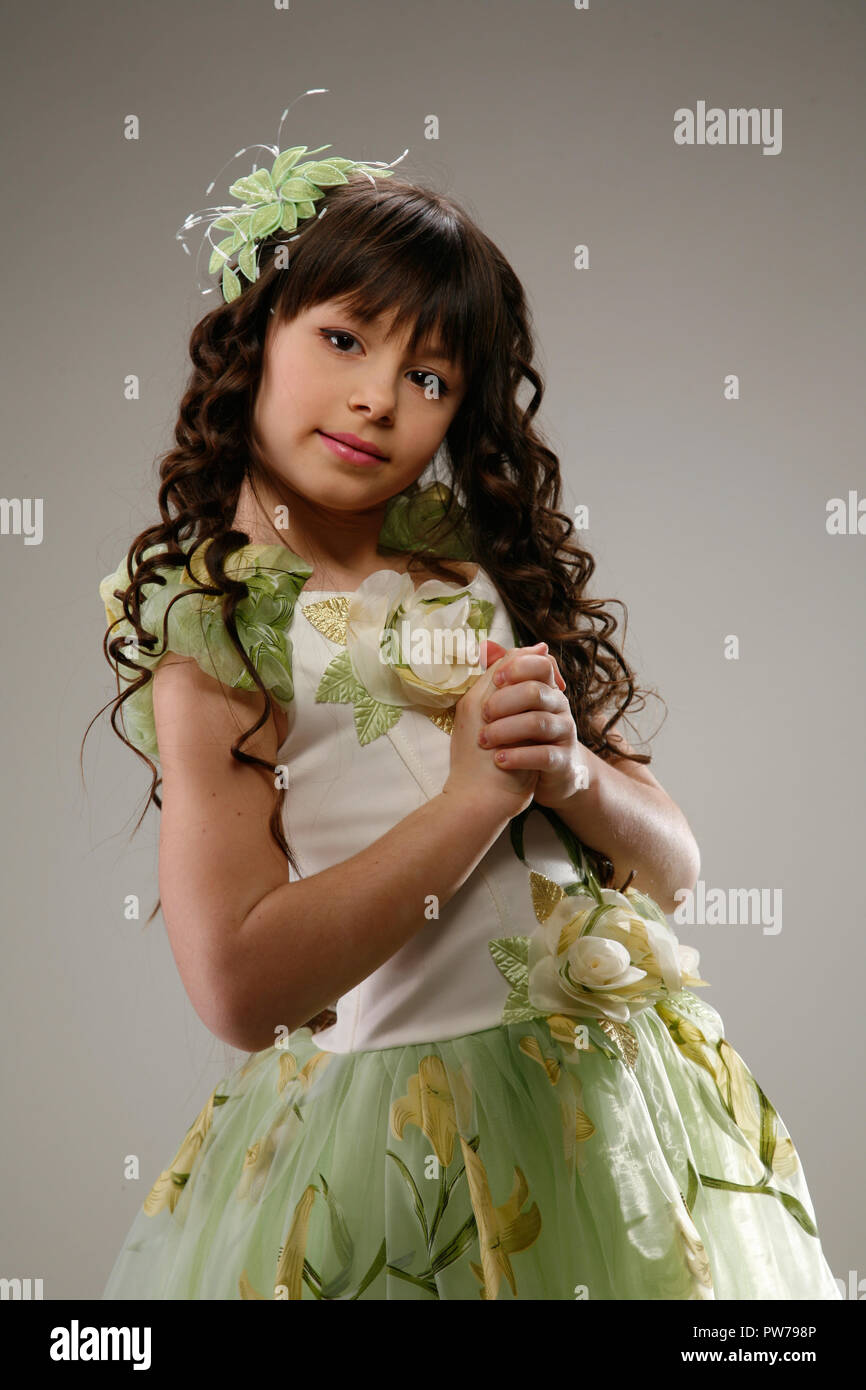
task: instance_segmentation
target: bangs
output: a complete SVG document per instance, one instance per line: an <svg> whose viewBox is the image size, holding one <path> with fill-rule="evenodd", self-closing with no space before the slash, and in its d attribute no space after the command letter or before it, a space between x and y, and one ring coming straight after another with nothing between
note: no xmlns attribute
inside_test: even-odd
<svg viewBox="0 0 866 1390"><path fill-rule="evenodd" d="M408 350L413 353L422 348L459 364L468 388L492 355L498 307L487 273L477 263L453 213L416 192L395 187L368 189L366 181L335 190L323 216L289 256L295 275L286 275L278 316L283 319L328 300L339 300L361 322L370 323L382 314L394 314L388 337L409 332Z"/></svg>

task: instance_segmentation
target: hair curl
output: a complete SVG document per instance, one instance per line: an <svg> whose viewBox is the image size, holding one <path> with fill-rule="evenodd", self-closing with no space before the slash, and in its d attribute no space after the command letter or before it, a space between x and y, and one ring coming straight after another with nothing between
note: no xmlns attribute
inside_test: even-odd
<svg viewBox="0 0 866 1390"><path fill-rule="evenodd" d="M531 316L522 286L504 255L453 199L400 177L377 182L356 174L328 191L321 215L302 221L293 237L276 231L260 244L258 275L233 302L221 303L195 325L188 344L192 367L174 431L175 445L160 459L159 520L138 534L127 552L128 588L115 592L142 648L153 651L157 639L140 624L144 584L163 583L159 570L183 566L193 588L221 598L221 616L246 669L263 697L263 713L230 748L235 760L276 772L277 766L244 751L243 744L266 724L273 700L241 645L233 616L248 587L225 574L225 558L251 539L233 525L242 482L269 476L269 465L254 433L253 417L269 321L287 322L309 307L337 297L364 323L394 311L393 333L412 326L411 351L433 330L463 370L467 389L444 440L454 504L445 515L445 532L462 512L473 559L487 572L501 595L521 645L545 640L559 663L580 741L599 756L648 763L651 755L624 751L608 737L631 704L639 712L646 700L613 637L618 623L605 605L622 601L585 596L596 563L588 551L570 540L575 524L560 508L562 485L559 460L532 425L545 388L534 362ZM125 638L110 638L111 624L102 646L113 671L121 664L141 674L110 703L112 729L151 768L152 784L136 830L152 801L161 810L158 769L119 729L116 716L125 700L153 677L122 650ZM286 789L278 788L268 828L296 874L302 875L282 828ZM418 547L408 562L461 583L438 555ZM203 542L210 586L197 583L189 564ZM611 885L614 866L590 846L603 886ZM306 1024L315 1030L336 1017L326 1009ZM533 390L525 408L516 399L524 379ZM145 548L165 547L144 561ZM167 650L167 615L160 648ZM180 545L192 540L189 557Z"/></svg>

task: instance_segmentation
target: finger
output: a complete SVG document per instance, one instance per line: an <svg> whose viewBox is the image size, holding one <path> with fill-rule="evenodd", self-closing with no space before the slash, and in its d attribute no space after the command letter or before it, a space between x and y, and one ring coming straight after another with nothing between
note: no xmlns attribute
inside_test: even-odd
<svg viewBox="0 0 866 1390"><path fill-rule="evenodd" d="M481 643L481 662L482 668L486 670L507 655L507 650L493 639L484 639Z"/></svg>
<svg viewBox="0 0 866 1390"><path fill-rule="evenodd" d="M484 639L480 644L480 661L482 670L493 672L496 668L502 669L501 663L508 657L513 656L513 652L517 651L541 655L541 648L546 648L546 644L540 643L532 647L508 650L493 639Z"/></svg>
<svg viewBox="0 0 866 1390"><path fill-rule="evenodd" d="M495 675L505 677L493 681L498 686L504 686L509 683L515 684L532 679L538 679L547 685L558 685L556 668L553 659L543 654L527 654L512 657ZM564 690L564 681L560 689Z"/></svg>
<svg viewBox="0 0 866 1390"><path fill-rule="evenodd" d="M534 745L494 749L493 757L496 765L504 770L531 770L543 772L556 772L558 760L555 755L551 755L547 745L536 744Z"/></svg>
<svg viewBox="0 0 866 1390"><path fill-rule="evenodd" d="M535 745L565 745L573 735L573 721L570 715L533 710L496 719L485 724L479 731L479 742L482 747L502 747L510 744L531 743Z"/></svg>
<svg viewBox="0 0 866 1390"><path fill-rule="evenodd" d="M560 689L560 690L564 692L566 688L566 684L560 670L555 658L551 656L549 658L553 665L554 674L556 682Z"/></svg>
<svg viewBox="0 0 866 1390"><path fill-rule="evenodd" d="M553 677L553 682L558 686L561 691L565 692L566 684L562 676L555 658L547 651L545 654L552 669Z"/></svg>
<svg viewBox="0 0 866 1390"><path fill-rule="evenodd" d="M526 712L533 713L566 716L573 721L568 700L564 693L548 683L529 680L512 682L500 687L496 687L484 697L481 706L481 717L487 724Z"/></svg>
<svg viewBox="0 0 866 1390"><path fill-rule="evenodd" d="M566 684L559 669L559 667L555 657L550 653L546 643L544 643L544 653L552 667L555 682L561 690L565 690Z"/></svg>

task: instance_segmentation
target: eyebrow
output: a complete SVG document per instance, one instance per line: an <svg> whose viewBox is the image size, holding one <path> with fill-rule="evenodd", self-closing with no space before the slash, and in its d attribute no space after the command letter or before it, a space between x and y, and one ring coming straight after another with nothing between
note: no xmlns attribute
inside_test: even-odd
<svg viewBox="0 0 866 1390"><path fill-rule="evenodd" d="M446 353L444 345L439 342L425 341L419 345L417 350L423 354L444 362L452 362L450 356Z"/></svg>
<svg viewBox="0 0 866 1390"><path fill-rule="evenodd" d="M446 352L445 345L440 341L427 338L414 350L443 363L460 367L458 363ZM348 309L345 304L340 305L338 300L338 312L344 314L347 319L351 320L364 325L365 321L359 314Z"/></svg>

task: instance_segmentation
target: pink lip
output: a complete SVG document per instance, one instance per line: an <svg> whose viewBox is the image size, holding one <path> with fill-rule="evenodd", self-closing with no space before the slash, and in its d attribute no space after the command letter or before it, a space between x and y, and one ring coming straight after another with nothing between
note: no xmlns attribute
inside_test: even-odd
<svg viewBox="0 0 866 1390"><path fill-rule="evenodd" d="M347 461L363 466L368 466L386 461L385 456L375 450L375 446L369 444L352 434L328 435L321 431L317 431L326 443L336 453Z"/></svg>

